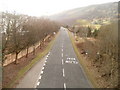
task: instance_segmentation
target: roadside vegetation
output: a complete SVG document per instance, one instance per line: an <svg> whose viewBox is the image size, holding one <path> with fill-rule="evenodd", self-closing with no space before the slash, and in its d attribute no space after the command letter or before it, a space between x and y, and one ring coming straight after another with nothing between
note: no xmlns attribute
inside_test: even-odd
<svg viewBox="0 0 120 90"><path fill-rule="evenodd" d="M3 11L2 16L2 22L1 26L2 30L2 63L3 65L6 59L6 57L5 56L9 54L15 54L15 61L8 65L3 67L3 87L14 87L14 86L16 83L35 63L48 53L53 43L53 39L54 39L59 29L59 23L52 21L46 18L39 17L33 17L25 15L22 15L14 13L4 13ZM19 53L23 50L27 50L26 55L21 58L18 58ZM33 47L33 52L29 53L28 54L30 46L31 47ZM38 43L39 43L39 47L37 48L35 48L35 44Z"/></svg>
<svg viewBox="0 0 120 90"><path fill-rule="evenodd" d="M75 42L74 40L74 42L79 52L82 62L84 62L85 65L83 66L87 67L87 71L89 71L90 77L92 81L93 82L95 87L100 88L117 88L119 87L118 82L118 71L120 68L118 66L118 29L118 25L117 21L114 21L109 24L105 25L102 25L99 29L93 28L90 26L85 26L87 27L80 25L82 26L76 27L69 27L69 29L73 34Z"/></svg>
<svg viewBox="0 0 120 90"><path fill-rule="evenodd" d="M4 56L11 53L15 53L16 54L16 58L15 62L17 65L18 61L17 62L18 54L22 51L20 50L26 49L28 50L30 46L31 46L35 47L34 46L36 42L41 42L39 43L43 44L44 39L47 35L51 35L54 33L52 32L57 32L59 27L59 26L56 22L50 21L51 20L45 18L41 18L33 17L25 15L18 15L14 13L13 14L9 13L2 13L2 26L3 24L2 29L2 49L3 59L2 59L4 63L5 58L4 57ZM35 49L33 53L34 55L35 53ZM26 56L27 58L28 54L27 52Z"/></svg>

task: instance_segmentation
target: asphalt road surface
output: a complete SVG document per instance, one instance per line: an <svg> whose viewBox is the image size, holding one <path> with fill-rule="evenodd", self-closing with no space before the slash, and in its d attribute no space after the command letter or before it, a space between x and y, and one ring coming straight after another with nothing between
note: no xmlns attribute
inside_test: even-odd
<svg viewBox="0 0 120 90"><path fill-rule="evenodd" d="M48 54L46 58L45 62L41 70L40 71L40 75L39 73L38 79L36 83L35 88L65 88L63 89L70 88L90 88L92 87L85 74L79 62L75 53L70 39L67 30L65 28L61 27L59 35L56 40L51 50Z"/></svg>

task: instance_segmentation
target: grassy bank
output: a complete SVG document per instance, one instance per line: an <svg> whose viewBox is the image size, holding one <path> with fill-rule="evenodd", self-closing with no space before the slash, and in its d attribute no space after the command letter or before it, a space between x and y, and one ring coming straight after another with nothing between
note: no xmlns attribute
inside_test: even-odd
<svg viewBox="0 0 120 90"><path fill-rule="evenodd" d="M57 37L59 33L54 37L55 38L51 40L42 52L38 53L34 59L32 60L31 61L28 65L24 66L21 70L20 68L20 72L19 70L17 74L15 78L14 76L14 78L9 84L4 87L5 88L11 88L15 86L15 85L25 74L27 72L40 60L49 52L53 45L55 41L55 40Z"/></svg>
<svg viewBox="0 0 120 90"><path fill-rule="evenodd" d="M83 69L85 73L88 78L88 79L91 83L93 87L93 88L97 88L97 86L95 78L93 78L93 73L91 73L86 65L87 64L83 61L85 61L83 57L82 59L82 56L79 51L75 43L75 40L71 33L71 32L68 31L69 36L71 40L74 50L80 62L80 64L81 64Z"/></svg>

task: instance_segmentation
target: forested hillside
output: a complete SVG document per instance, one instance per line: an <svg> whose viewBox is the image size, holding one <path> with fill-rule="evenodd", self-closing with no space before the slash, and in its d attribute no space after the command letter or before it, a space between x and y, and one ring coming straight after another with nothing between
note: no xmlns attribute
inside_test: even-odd
<svg viewBox="0 0 120 90"><path fill-rule="evenodd" d="M116 2L112 3L108 3L104 4L93 5L85 7L82 7L66 11L60 13L49 17L53 20L56 20L66 24L70 24L70 25L75 23L77 20L82 19L90 20L104 18L108 18L112 19L117 17L118 13L117 15L118 9L117 11L118 7L118 3Z"/></svg>

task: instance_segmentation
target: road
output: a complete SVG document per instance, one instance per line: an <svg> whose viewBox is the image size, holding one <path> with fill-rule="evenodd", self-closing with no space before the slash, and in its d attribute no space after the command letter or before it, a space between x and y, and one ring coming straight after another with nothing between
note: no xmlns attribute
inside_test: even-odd
<svg viewBox="0 0 120 90"><path fill-rule="evenodd" d="M25 85L27 83L31 83L29 82L30 77L29 75L32 75L30 74L31 72L33 73L32 76L33 75L31 79L34 79L34 81L31 85L33 84L34 82L34 87L37 88L65 88L63 89L70 88L91 88L92 86L90 82L88 80L80 64L79 63L78 59L75 53L70 39L68 33L66 29L61 27L59 35L56 40L51 50L48 54L44 59L42 63L42 65L40 61L37 65L36 65L32 71L28 72L25 78L23 78L23 79L17 87L18 88L22 88L23 86L21 85ZM36 74L37 73L35 77L34 78L34 74L36 70ZM26 85L26 87L29 87L30 85L28 86ZM41 65L39 65L40 63ZM29 77L28 79L28 75ZM24 87L25 89L25 86Z"/></svg>

